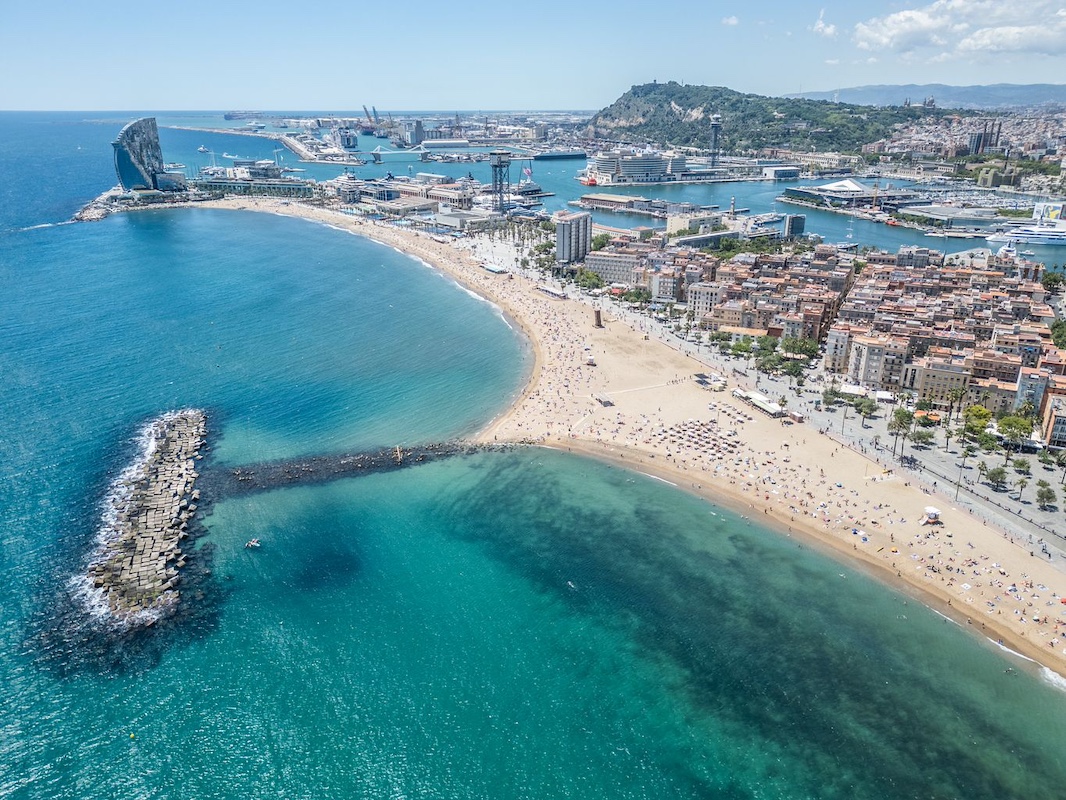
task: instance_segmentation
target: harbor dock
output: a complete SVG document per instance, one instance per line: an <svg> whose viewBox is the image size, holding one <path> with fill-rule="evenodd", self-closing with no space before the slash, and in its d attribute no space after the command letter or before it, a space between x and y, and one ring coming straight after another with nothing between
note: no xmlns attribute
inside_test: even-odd
<svg viewBox="0 0 1066 800"><path fill-rule="evenodd" d="M174 611L179 599L180 570L187 560L181 549L189 522L196 513L199 491L193 487L198 474L195 466L206 436L206 416L202 410L188 409L166 414L152 421L143 432L144 446L142 456L123 472L112 485L104 512L99 544L87 570L93 612L120 624L137 626L153 624Z"/></svg>

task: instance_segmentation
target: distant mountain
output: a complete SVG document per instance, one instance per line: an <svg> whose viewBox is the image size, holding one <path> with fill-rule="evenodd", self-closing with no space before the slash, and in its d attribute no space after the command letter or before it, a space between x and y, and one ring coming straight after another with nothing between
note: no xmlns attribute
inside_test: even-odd
<svg viewBox="0 0 1066 800"><path fill-rule="evenodd" d="M686 85L670 82L634 86L611 105L596 114L589 123L601 137L635 142L650 141L677 146L711 147L712 141L712 116L721 116L719 147L726 152L739 152L766 147L786 147L825 151L858 151L862 145L886 137L895 125L930 116L942 116L945 112L921 109L920 103L913 107L878 108L804 99L775 98L741 93L722 87Z"/></svg>
<svg viewBox="0 0 1066 800"><path fill-rule="evenodd" d="M813 100L825 100L867 106L897 106L909 99L914 105L921 105L926 98L933 97L937 107L977 110L1006 110L1044 106L1066 107L1066 85L1048 84L1029 84L1025 85L1001 84L970 86L952 86L941 84L906 84L902 85L877 85L846 88L825 92L808 92L786 96L793 98Z"/></svg>

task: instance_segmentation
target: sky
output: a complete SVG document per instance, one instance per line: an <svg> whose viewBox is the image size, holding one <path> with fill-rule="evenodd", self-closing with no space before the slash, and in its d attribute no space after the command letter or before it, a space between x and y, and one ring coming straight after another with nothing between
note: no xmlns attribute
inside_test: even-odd
<svg viewBox="0 0 1066 800"><path fill-rule="evenodd" d="M180 2L41 0L6 4L0 28L0 110L127 110L236 109L343 111L373 104L379 110L595 110L610 104L633 85L656 81L725 86L740 91L773 96L874 84L933 83L964 85L995 83L1060 83L1066 67L1066 0L849 0L845 2L661 0L636 4L630 0L531 0L525 3L441 0L300 2L273 0L184 0Z"/></svg>

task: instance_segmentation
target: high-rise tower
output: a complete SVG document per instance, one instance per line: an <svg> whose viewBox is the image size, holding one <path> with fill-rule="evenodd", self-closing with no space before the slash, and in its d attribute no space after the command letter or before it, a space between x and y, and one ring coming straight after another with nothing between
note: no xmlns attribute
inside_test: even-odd
<svg viewBox="0 0 1066 800"><path fill-rule="evenodd" d="M123 127L117 138L113 143L116 174L123 188L127 190L140 189L157 189L156 175L164 172L164 165L155 117L148 117L131 122Z"/></svg>

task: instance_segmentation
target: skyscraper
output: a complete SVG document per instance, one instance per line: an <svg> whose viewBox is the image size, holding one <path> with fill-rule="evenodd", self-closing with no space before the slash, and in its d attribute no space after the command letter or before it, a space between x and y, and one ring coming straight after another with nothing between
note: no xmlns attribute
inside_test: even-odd
<svg viewBox="0 0 1066 800"><path fill-rule="evenodd" d="M591 215L587 212L564 212L556 213L556 262L561 263L574 263L582 261L591 249Z"/></svg>
<svg viewBox="0 0 1066 800"><path fill-rule="evenodd" d="M164 173L164 165L155 118L142 118L126 125L113 143L116 173L122 187L128 191L136 189L161 189L157 176Z"/></svg>

